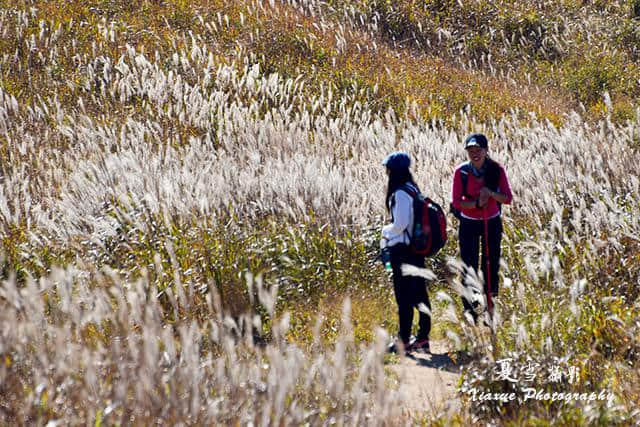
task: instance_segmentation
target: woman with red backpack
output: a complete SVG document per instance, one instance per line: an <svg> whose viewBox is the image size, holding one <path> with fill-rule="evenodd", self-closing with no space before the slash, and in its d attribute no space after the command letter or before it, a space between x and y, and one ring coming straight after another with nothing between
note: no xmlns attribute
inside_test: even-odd
<svg viewBox="0 0 640 427"><path fill-rule="evenodd" d="M482 249L482 267L484 282L484 291L487 301L487 309L491 316L493 312L493 300L498 294L498 277L501 249L502 226L501 213L501 205L512 203L512 194L507 175L503 167L488 156L488 141L484 134L472 134L465 139L464 147L467 152L468 160L457 167L454 173L452 189L452 210L459 220L459 244L462 261L465 265L463 286L468 286L471 270L477 274L479 263L479 254ZM469 314L475 323L478 315L475 310L477 303L472 303L463 295L462 300L465 312Z"/></svg>
<svg viewBox="0 0 640 427"><path fill-rule="evenodd" d="M411 336L411 331L414 313L414 309L423 304L430 310L430 304L426 289L425 279L417 276L402 275L402 264L408 264L424 269L424 257L413 253L410 249L409 244L414 222L413 199L412 194L418 194L419 190L409 170L410 162L409 156L403 152L394 152L387 156L383 162L388 176L388 183L386 199L386 207L391 216L391 222L383 227L381 245L383 262L390 266L392 273L395 297L398 306L399 328L399 336L402 346L407 354L412 351L429 353L429 335L431 327L430 315L419 310L419 328L418 335L414 341ZM399 343L394 342L388 350L395 353L399 351Z"/></svg>

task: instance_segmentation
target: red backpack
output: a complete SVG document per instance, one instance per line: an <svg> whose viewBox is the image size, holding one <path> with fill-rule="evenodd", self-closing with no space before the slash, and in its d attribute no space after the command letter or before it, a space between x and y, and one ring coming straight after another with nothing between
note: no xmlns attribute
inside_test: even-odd
<svg viewBox="0 0 640 427"><path fill-rule="evenodd" d="M424 197L413 185L406 185L401 188L413 198L414 225L410 238L410 247L413 253L427 257L434 256L445 245L447 240L446 225L446 216L441 206L428 197Z"/></svg>

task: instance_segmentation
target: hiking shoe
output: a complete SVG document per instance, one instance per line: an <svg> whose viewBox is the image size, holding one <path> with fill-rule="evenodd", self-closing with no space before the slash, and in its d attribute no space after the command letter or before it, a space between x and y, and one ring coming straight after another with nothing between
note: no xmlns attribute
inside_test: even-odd
<svg viewBox="0 0 640 427"><path fill-rule="evenodd" d="M406 350L409 352L413 352L429 354L430 350L429 339L424 339L420 340L417 340L409 345L408 349Z"/></svg>
<svg viewBox="0 0 640 427"><path fill-rule="evenodd" d="M401 345L399 341L393 341L388 347L387 352L390 353L395 354L399 354L399 350ZM411 346L411 344L407 343L403 345L403 346L405 350L405 355L409 355L409 349Z"/></svg>

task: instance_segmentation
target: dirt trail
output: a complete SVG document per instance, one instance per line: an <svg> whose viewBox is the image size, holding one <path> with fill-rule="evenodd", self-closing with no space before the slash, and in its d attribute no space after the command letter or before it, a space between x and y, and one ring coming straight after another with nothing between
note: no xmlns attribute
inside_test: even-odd
<svg viewBox="0 0 640 427"><path fill-rule="evenodd" d="M447 344L443 341L431 341L431 354L413 354L409 357L401 357L398 363L389 367L398 375L399 390L406 395L405 410L410 414L415 414L423 412L444 411L455 411L461 406L456 394L456 390L460 373L462 367L455 364L448 354Z"/></svg>

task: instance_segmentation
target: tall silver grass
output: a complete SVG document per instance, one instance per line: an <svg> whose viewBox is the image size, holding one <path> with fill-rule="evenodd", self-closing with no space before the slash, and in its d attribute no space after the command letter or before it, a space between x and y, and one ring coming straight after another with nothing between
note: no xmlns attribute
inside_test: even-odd
<svg viewBox="0 0 640 427"><path fill-rule="evenodd" d="M250 326L260 327L260 318L250 314L236 319L223 316L215 294L208 298L211 319L203 324L177 319L171 326L162 321L164 314L151 284L143 277L135 282L128 282L113 272L88 274L75 268L54 270L50 276L28 281L20 288L13 279L5 281L0 286L2 309L0 313L0 354L5 355L0 368L0 382L7 386L21 380L25 399L21 405L7 405L19 409L9 417L3 412L0 416L5 422L29 423L44 419L80 425L91 419L110 424L146 423L233 424L272 425L329 424L382 425L399 419L400 395L385 388L385 376L381 359L388 336L381 330L375 344L357 349L350 333L350 303L345 302L342 332L333 351L304 352L285 338L288 323L286 315L272 326L273 340L265 346L254 346ZM257 287L261 302L273 312L275 294L268 292L258 279ZM189 307L189 297L182 291L173 296L176 306ZM18 376L19 371L29 375Z"/></svg>
<svg viewBox="0 0 640 427"><path fill-rule="evenodd" d="M77 24L57 26L39 18L35 9L31 13L0 11L0 31L13 33L30 53L25 63L15 51L0 56L0 72L28 73L35 63L53 75L62 55L73 57L78 69L76 79L51 80L51 90L27 101L0 87L0 138L5 149L0 170L0 238L19 228L27 232L27 247L68 246L82 241L100 245L124 223L145 232L155 217L206 225L231 212L243 218L267 214L300 222L312 212L324 223L370 226L382 217L385 177L380 162L388 152L401 148L412 154L414 175L423 191L443 204L449 199L452 171L466 157L460 141L468 131L483 131L491 137L491 155L506 166L515 196L513 207L505 208L506 229L513 229L513 220L526 219L530 227L505 234L506 243L518 241L517 253L505 254L522 259L530 276L526 281L513 277L513 291L523 295L532 286L550 279L578 316L585 271L590 271L603 253L616 254L625 239L638 240L639 189L637 139L640 134L640 116L625 125L588 124L576 113L560 128L538 120L525 128L514 117L481 126L463 112L457 120L458 131L390 113L378 114L355 100L353 93L335 93L327 86L319 96L309 96L302 76L292 79L262 72L249 58L227 66L217 62L205 43L185 36L185 46L167 54L144 53L128 46L120 57L108 57L109 43L124 44L118 29L104 22L100 28L103 36L90 52L78 51L74 42L63 44ZM212 322L202 325L177 321L173 328L162 324L159 304L145 276L133 283L115 273L94 271L88 258L19 288L13 278L0 284L0 353L11 351L11 358L0 364L0 384L12 381L12 365L29 371L31 380L23 388L31 399L16 418L29 423L45 405L72 424L99 417L117 422L158 418L167 422L283 424L323 423L380 424L397 416L397 395L386 390L379 357L381 342L359 353L359 365L351 357L353 342L347 331L330 354L307 355L283 339L287 322L274 328L275 341L262 349L240 334L237 320L222 317L211 299ZM80 337L94 327L112 337L85 347ZM189 306L188 294L179 286L168 295L175 308ZM566 272L558 259L574 253L583 265ZM323 14L318 2L296 2L312 14ZM367 24L354 8L347 14L375 31L376 19ZM205 24L213 33L227 25L223 18ZM23 37L29 24L41 28L37 37ZM527 345L527 330L518 328L518 346ZM71 91L76 104L61 103L65 90ZM304 401L305 396L327 396L319 402ZM344 45L345 29L339 28L338 44ZM512 272L506 264L503 272L509 285ZM254 13L267 13L261 4ZM26 250L23 260L35 256Z"/></svg>

